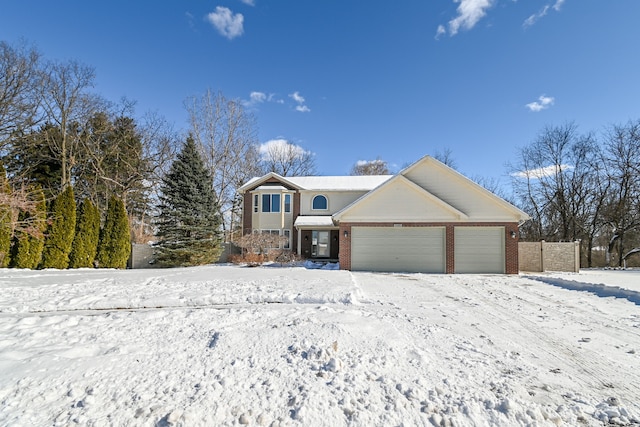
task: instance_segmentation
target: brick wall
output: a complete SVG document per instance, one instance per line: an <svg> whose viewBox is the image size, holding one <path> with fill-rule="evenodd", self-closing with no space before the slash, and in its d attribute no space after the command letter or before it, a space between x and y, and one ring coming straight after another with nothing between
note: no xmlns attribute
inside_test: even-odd
<svg viewBox="0 0 640 427"><path fill-rule="evenodd" d="M251 193L247 191L243 195L243 214L242 212L243 218L243 235L248 234L252 232L252 222L253 206L253 202Z"/></svg>
<svg viewBox="0 0 640 427"><path fill-rule="evenodd" d="M402 223L402 227L445 227L446 247L445 246L446 260L446 273L451 274L455 273L455 240L454 236L456 226L501 227L505 227L505 270L506 274L518 274L519 270L518 247L518 223L490 223L482 222L480 223ZM393 227L395 223L340 223L340 247L339 260L341 269L351 270L351 226L381 227ZM345 231L349 233L345 238ZM513 231L515 238L511 237Z"/></svg>

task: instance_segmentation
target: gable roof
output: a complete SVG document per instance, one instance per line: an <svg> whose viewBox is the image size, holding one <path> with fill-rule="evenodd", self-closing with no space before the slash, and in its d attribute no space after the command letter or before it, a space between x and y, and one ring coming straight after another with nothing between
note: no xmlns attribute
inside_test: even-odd
<svg viewBox="0 0 640 427"><path fill-rule="evenodd" d="M469 217L463 212L448 204L421 187L412 182L402 175L397 175L382 184L333 215L336 221L347 215L353 220L374 222L379 221L385 222L390 221L416 221L420 222L433 221L455 221L464 220ZM412 199L413 203L402 203L408 199ZM375 213L367 215L366 211Z"/></svg>
<svg viewBox="0 0 640 427"><path fill-rule="evenodd" d="M310 176L284 177L276 173L272 172L259 177L252 178L237 190L242 193L254 188L270 179L275 179L281 182L299 190L320 191L370 191L391 178L393 175L348 176Z"/></svg>
<svg viewBox="0 0 640 427"><path fill-rule="evenodd" d="M477 216L474 208L478 205L492 206L510 216L514 217L520 222L524 222L530 219L530 215L453 169L436 159L427 155L406 168L399 173L432 193L437 197L465 212L470 216Z"/></svg>

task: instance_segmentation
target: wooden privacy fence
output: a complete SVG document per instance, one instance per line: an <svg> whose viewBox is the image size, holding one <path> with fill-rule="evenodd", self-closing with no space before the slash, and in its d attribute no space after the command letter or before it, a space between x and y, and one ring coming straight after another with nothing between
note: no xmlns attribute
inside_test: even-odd
<svg viewBox="0 0 640 427"><path fill-rule="evenodd" d="M549 242L542 241L538 242L519 242L518 247L519 271L530 272L560 271L565 272L579 272L580 268L580 242Z"/></svg>

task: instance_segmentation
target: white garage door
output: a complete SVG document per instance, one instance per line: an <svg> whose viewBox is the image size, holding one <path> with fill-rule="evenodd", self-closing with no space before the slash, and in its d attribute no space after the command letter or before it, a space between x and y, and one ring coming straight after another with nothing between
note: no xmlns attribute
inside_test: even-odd
<svg viewBox="0 0 640 427"><path fill-rule="evenodd" d="M351 236L351 270L402 272L414 272L445 273L445 227L352 227Z"/></svg>
<svg viewBox="0 0 640 427"><path fill-rule="evenodd" d="M505 232L504 227L455 227L455 273L505 273Z"/></svg>

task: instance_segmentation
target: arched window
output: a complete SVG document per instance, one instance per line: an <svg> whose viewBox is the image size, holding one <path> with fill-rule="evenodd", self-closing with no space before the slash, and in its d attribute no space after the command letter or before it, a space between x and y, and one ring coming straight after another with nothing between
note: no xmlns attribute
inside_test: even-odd
<svg viewBox="0 0 640 427"><path fill-rule="evenodd" d="M312 205L312 209L315 210L327 210L328 208L328 202L326 197L322 195L317 195L313 198Z"/></svg>

